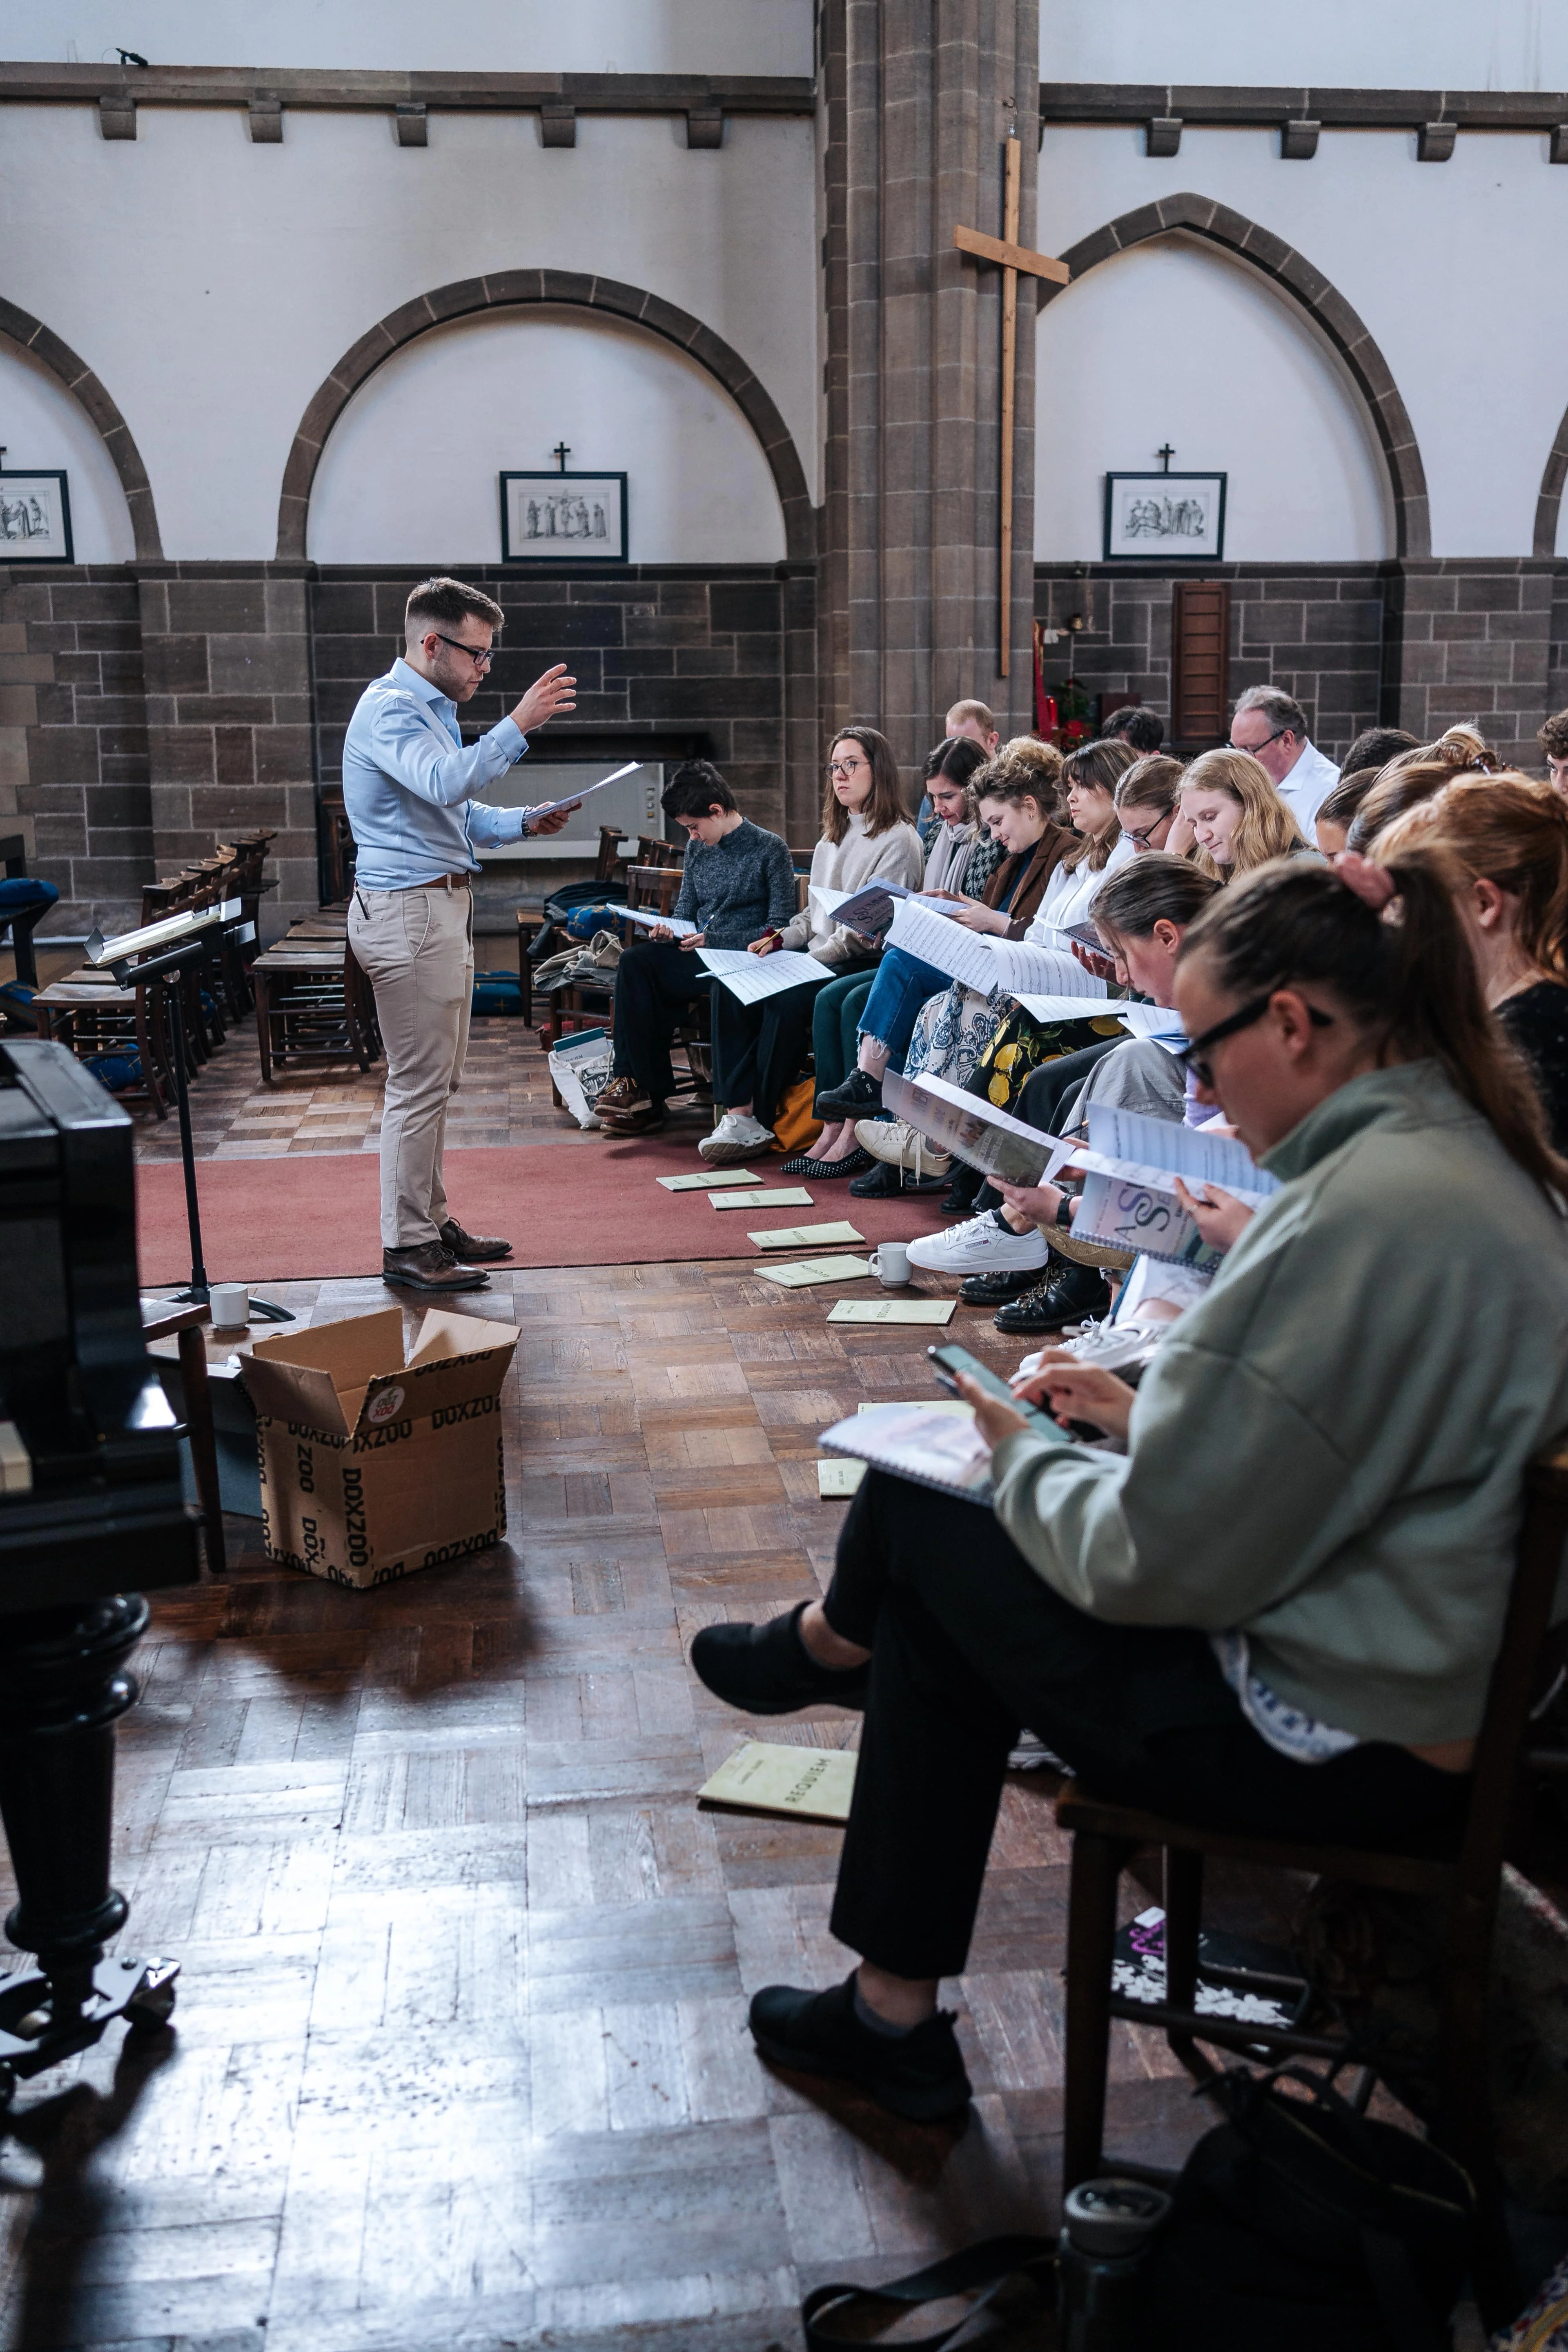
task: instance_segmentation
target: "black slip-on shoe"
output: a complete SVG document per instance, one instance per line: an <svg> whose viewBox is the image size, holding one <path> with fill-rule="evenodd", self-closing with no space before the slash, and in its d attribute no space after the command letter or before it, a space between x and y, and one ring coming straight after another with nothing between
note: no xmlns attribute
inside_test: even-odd
<svg viewBox="0 0 1568 2352"><path fill-rule="evenodd" d="M972 2097L972 2088L953 2030L953 2012L941 2011L904 2035L881 2034L863 2023L855 2012L855 1975L842 1984L818 1994L787 1986L764 1987L751 2001L749 2021L757 2050L769 2063L789 2070L853 2082L887 2111L913 2122L932 2123L962 2112Z"/></svg>
<svg viewBox="0 0 1568 2352"><path fill-rule="evenodd" d="M786 1614L760 1624L715 1623L698 1632L691 1645L691 1664L706 1687L737 1710L752 1716L783 1715L820 1704L832 1704L853 1709L864 1708L868 1680L868 1666L837 1670L819 1664L808 1653L799 1634L799 1620L808 1603L803 1601Z"/></svg>
<svg viewBox="0 0 1568 2352"><path fill-rule="evenodd" d="M779 1172L783 1174L812 1177L821 1181L852 1178L876 1164L869 1154L858 1147L839 1160L826 1161L802 1154L784 1162Z"/></svg>
<svg viewBox="0 0 1568 2352"><path fill-rule="evenodd" d="M439 1228L441 1243L454 1257L466 1265L500 1259L511 1255L512 1244L499 1237L479 1237L468 1234L456 1220L449 1220Z"/></svg>
<svg viewBox="0 0 1568 2352"><path fill-rule="evenodd" d="M855 1179L848 1187L852 1197L863 1199L893 1199L904 1196L941 1192L948 1182L945 1174L919 1176L912 1171L889 1163L877 1163L867 1173Z"/></svg>
<svg viewBox="0 0 1568 2352"><path fill-rule="evenodd" d="M837 1087L817 1091L814 1100L814 1117L826 1119L860 1118L880 1109L882 1102L881 1081L857 1068Z"/></svg>
<svg viewBox="0 0 1568 2352"><path fill-rule="evenodd" d="M1110 1288L1096 1267L1053 1260L1047 1276L1022 1296L1000 1308L994 1319L996 1329L1011 1335L1032 1335L1058 1330L1068 1324L1105 1316L1111 1306Z"/></svg>

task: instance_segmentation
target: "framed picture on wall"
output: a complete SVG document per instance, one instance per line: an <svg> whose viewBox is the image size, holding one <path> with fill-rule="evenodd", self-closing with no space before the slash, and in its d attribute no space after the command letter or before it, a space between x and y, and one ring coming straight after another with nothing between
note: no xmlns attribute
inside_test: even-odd
<svg viewBox="0 0 1568 2352"><path fill-rule="evenodd" d="M624 562L627 561L627 476L625 472L501 472L500 477L502 562Z"/></svg>
<svg viewBox="0 0 1568 2352"><path fill-rule="evenodd" d="M0 565L31 562L69 563L74 560L67 476L63 469L0 469Z"/></svg>
<svg viewBox="0 0 1568 2352"><path fill-rule="evenodd" d="M1212 561L1223 558L1226 473L1107 473L1106 478L1103 560Z"/></svg>

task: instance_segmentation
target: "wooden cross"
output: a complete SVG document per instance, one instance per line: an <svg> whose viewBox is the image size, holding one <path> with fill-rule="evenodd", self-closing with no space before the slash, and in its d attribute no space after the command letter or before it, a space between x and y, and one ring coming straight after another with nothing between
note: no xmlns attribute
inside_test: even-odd
<svg viewBox="0 0 1568 2352"><path fill-rule="evenodd" d="M1016 408L1016 291L1019 272L1063 285L1069 281L1069 268L1058 259L1022 247L1017 243L1021 152L1018 138L1010 134L1005 142L1005 237L1000 239L959 226L952 232L956 248L1003 268L1002 416L1001 434L999 632L999 676L1009 676L1011 631L1013 530L1012 518Z"/></svg>
<svg viewBox="0 0 1568 2352"><path fill-rule="evenodd" d="M566 457L573 452L562 440L551 453L557 457L560 473L564 474Z"/></svg>

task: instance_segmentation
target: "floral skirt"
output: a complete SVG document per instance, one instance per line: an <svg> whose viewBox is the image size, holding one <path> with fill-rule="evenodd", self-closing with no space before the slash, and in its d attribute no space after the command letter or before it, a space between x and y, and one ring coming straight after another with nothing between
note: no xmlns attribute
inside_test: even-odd
<svg viewBox="0 0 1568 2352"><path fill-rule="evenodd" d="M906 1078L925 1073L984 1096L999 1108L1013 1110L1026 1077L1042 1064L1121 1033L1121 1023L1110 1013L1082 1019L1042 1024L1033 1019L1003 990L984 996L954 982L945 993L929 1000L919 1015L905 1064Z"/></svg>

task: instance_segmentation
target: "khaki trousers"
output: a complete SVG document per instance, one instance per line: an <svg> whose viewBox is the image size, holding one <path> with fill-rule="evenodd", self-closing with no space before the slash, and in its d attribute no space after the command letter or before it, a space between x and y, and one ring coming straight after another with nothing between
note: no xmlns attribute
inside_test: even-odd
<svg viewBox="0 0 1568 2352"><path fill-rule="evenodd" d="M468 1045L474 969L471 891L438 884L398 891L354 890L347 925L353 951L373 987L388 1065L380 1141L381 1237L384 1249L407 1248L437 1240L448 1214L442 1169L447 1104L460 1081Z"/></svg>

